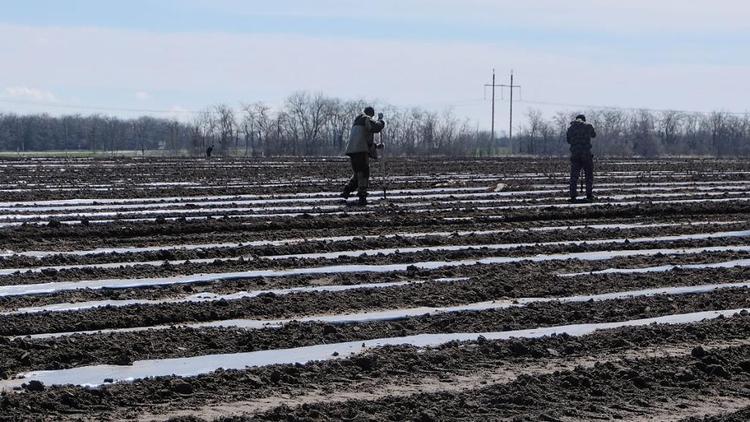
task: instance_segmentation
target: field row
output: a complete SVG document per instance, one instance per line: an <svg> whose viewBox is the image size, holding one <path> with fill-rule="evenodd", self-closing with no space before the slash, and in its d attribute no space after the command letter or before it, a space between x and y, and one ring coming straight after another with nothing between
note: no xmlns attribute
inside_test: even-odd
<svg viewBox="0 0 750 422"><path fill-rule="evenodd" d="M672 162L618 161L604 162L595 203L565 203L565 162L530 160L446 162L441 174L426 169L441 163L394 161L388 202L373 194L371 207L349 208L338 202L336 189L346 170L343 162L269 161L268 166L234 167L238 162L196 162L180 172L181 160L158 162L151 173L143 162L79 162L80 167L42 167L10 162L7 175L24 175L16 180L0 179L8 190L23 189L20 179L39 184L40 192L27 201L10 191L1 209L0 307L0 413L15 418L164 420L189 416L195 420L234 416L239 420L412 420L525 418L531 420L651 419L666 420L747 412L750 363L750 214L747 205L750 176L746 162L676 160ZM46 179L62 168L59 187L78 183L89 169L106 175L99 184L55 192ZM221 179L237 184L207 195L201 191L214 164ZM309 185L280 187L291 168ZM129 192L118 191L114 174L139 185ZM255 169L257 177L249 183L240 180ZM103 188L102 197L87 194Z"/></svg>

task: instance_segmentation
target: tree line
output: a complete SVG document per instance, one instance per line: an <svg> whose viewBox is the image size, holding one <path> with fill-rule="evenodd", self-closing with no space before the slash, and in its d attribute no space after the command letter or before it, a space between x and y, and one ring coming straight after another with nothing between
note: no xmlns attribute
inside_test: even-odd
<svg viewBox="0 0 750 422"><path fill-rule="evenodd" d="M594 155L603 156L633 156L650 157L684 155L693 155L726 157L750 155L750 114L741 115L724 112L701 113L672 111L657 111L641 110L627 111L607 109L584 112L588 122L593 124L598 135L592 142ZM526 124L518 137L514 151L523 154L556 156L565 154L568 150L566 139L566 132L570 122L577 113L558 113L550 118L545 118L539 110L529 110Z"/></svg>
<svg viewBox="0 0 750 422"><path fill-rule="evenodd" d="M236 109L225 104L210 107L195 114L190 122L150 117L126 119L100 115L82 116L19 115L0 112L0 151L81 151L104 152L135 151L147 154L156 151L170 155L203 155L207 147L214 145L214 154L258 157L281 156L337 156L344 150L353 118L368 104L362 100L346 100L300 91L289 96L278 111L261 102L245 104ZM710 155L723 156L750 155L750 117L720 112L705 114L670 111L666 112L606 110L586 111L588 121L595 125L598 135L594 143L594 154L607 156ZM479 130L467 120L458 118L452 111L435 112L419 108L401 108L376 104L377 109L385 113L388 126L383 135L390 154L399 155L491 156L507 153L510 146L515 154L558 156L567 154L565 131L576 113L560 112L548 119L538 110L529 111L526 122L511 142L506 136L493 139L488 131Z"/></svg>

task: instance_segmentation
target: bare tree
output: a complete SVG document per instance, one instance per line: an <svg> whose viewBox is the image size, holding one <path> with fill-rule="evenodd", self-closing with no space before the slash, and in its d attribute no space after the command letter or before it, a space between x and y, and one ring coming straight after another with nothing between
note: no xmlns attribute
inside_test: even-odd
<svg viewBox="0 0 750 422"><path fill-rule="evenodd" d="M683 113L675 111L664 111L659 114L657 121L658 127L658 132L662 143L666 148L670 149L674 146L678 139L678 132L682 119L684 118Z"/></svg>
<svg viewBox="0 0 750 422"><path fill-rule="evenodd" d="M660 150L654 131L654 120L652 114L644 110L638 110L631 118L631 131L634 143L633 147L635 154L645 157L655 157L659 154Z"/></svg>
<svg viewBox="0 0 750 422"><path fill-rule="evenodd" d="M196 130L200 137L200 152L201 152L214 143L214 136L217 125L217 121L212 110L210 109L206 109L197 114L194 123Z"/></svg>
<svg viewBox="0 0 750 422"><path fill-rule="evenodd" d="M242 107L242 117L241 126L245 139L245 155L251 154L254 156L262 156L267 153L265 144L268 133L272 125L270 114L270 107L261 102L244 105Z"/></svg>
<svg viewBox="0 0 750 422"><path fill-rule="evenodd" d="M292 125L292 131L295 136L295 155L299 154L297 142L301 140L304 144L304 148L305 154L310 154L312 149L311 146L320 140L320 131L331 117L331 105L332 101L319 93L314 95L303 92L299 92L290 96L286 102L286 107L289 118L288 122Z"/></svg>
<svg viewBox="0 0 750 422"><path fill-rule="evenodd" d="M227 154L228 152L230 143L234 140L236 140L235 135L237 126L233 109L224 104L219 104L214 107L214 111L216 116L216 127L218 134L220 149L223 154Z"/></svg>
<svg viewBox="0 0 750 422"><path fill-rule="evenodd" d="M150 117L129 120L100 115L55 117L44 114L18 116L12 113L0 113L0 150L28 151L88 149L95 152L129 150L163 149L165 154L177 154L189 149L194 154L202 153L208 145L219 144L221 153L227 154L239 149L244 139L244 155L339 155L343 150L354 118L368 103L362 100L346 101L317 94L297 93L288 98L281 109L274 110L262 103L243 104L237 113L228 105L213 106L197 114L190 124ZM725 112L704 113L654 112L643 110L631 112L615 109L585 110L589 121L596 127L598 136L593 144L595 155L624 156L640 155L649 156L678 154L731 156L750 155L750 115L735 115ZM386 134L389 154L410 155L498 155L507 138L492 139L477 126L461 120L450 110L437 111L418 108L401 108L377 104L377 110L385 110L387 123ZM541 156L567 154L566 131L576 112L559 112L547 119L538 110L529 110L527 123L519 135L520 151Z"/></svg>

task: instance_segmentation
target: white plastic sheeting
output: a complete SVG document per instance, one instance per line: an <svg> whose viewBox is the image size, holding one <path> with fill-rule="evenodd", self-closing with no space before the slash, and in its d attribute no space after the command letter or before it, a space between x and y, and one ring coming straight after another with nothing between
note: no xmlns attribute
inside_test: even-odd
<svg viewBox="0 0 750 422"><path fill-rule="evenodd" d="M0 312L0 315L9 315L30 313L47 312L77 311L101 307L121 307L133 305L153 305L175 303L200 302L207 302L225 300L234 300L257 297L265 294L284 295L299 293L324 292L339 292L362 289L372 289L396 287L410 285L417 285L432 282L451 282L466 281L470 279L466 277L457 277L453 278L442 278L431 280L416 280L393 282L369 283L346 285L313 286L297 287L282 289L273 289L250 291L245 291L222 295L208 292L200 293L183 297L157 300L153 299L137 299L93 301L51 304L42 306L21 308L13 311Z"/></svg>
<svg viewBox="0 0 750 422"><path fill-rule="evenodd" d="M63 291L86 289L119 288L130 288L206 282L261 277L279 277L316 274L335 274L368 272L373 273L382 273L406 271L411 267L427 270L484 264L502 264L526 261L539 262L558 260L576 259L588 261L605 260L619 257L691 254L709 252L750 252L750 245L695 248L672 248L583 252L577 253L544 254L516 257L494 257L453 261L430 261L396 264L368 265L339 265L285 269L281 270L255 270L240 272L217 273L155 278L89 280L0 286L0 297L55 293Z"/></svg>
<svg viewBox="0 0 750 422"><path fill-rule="evenodd" d="M140 210L116 209L112 211L98 211L80 212L71 208L71 212L51 213L33 213L11 214L6 210L3 218L4 224L41 219L101 219L118 217L125 218L147 215L182 216L210 213L257 213L286 214L302 211L316 212L322 210L333 210L341 209L342 205L327 205L323 204L309 205L241 207L242 201L216 203L219 208L201 207L198 202L190 208L184 208L188 203L176 208L180 204L174 204L172 208L164 208ZM391 206L429 210L441 210L440 205L456 204L453 208L463 203L485 203L489 204L515 202L530 202L534 198L498 198L482 199L491 196L514 196L523 192L479 192L463 194L433 194L406 196L400 199L433 200L429 202L410 202L392 203ZM642 198L656 204L677 203L742 201L748 200L746 191L740 192L687 192L683 194L653 194ZM567 198L558 197L556 198L546 198L547 202L543 203L516 205L494 205L490 209L530 209L544 207L557 207L562 208L591 206L607 204L620 206L631 205L640 201L584 203L559 203ZM665 200L653 200L660 195L664 197L680 196L684 197L729 195L734 197L724 198L708 198ZM609 199L639 199L641 195L621 195ZM373 196L373 202L382 199L378 196ZM39 211L34 208L24 210L34 212ZM473 207L481 210L486 207ZM399 199L397 195L390 199Z"/></svg>
<svg viewBox="0 0 750 422"><path fill-rule="evenodd" d="M137 199L65 200L61 201L81 201L58 204L39 205L37 202L29 206L27 202L18 202L11 206L0 206L0 212L42 211L73 211L92 208L101 209L114 209L161 208L176 207L188 205L205 207L227 205L263 205L293 203L341 202L340 193L328 192L318 192L320 193L281 195L277 197L270 195L231 195L196 197L182 197L156 198L136 200ZM557 193L557 191L499 192L485 192L488 188L473 188L434 189L412 190L397 190L391 191L390 200L420 198L457 198L499 196L512 196L519 193L534 194ZM380 197L372 197L376 202Z"/></svg>
<svg viewBox="0 0 750 422"><path fill-rule="evenodd" d="M359 312L329 315L306 316L290 319L269 320L265 319L237 319L184 324L176 324L99 330L35 334L27 337L38 339L43 338L50 338L84 334L99 334L133 332L152 330L166 330L177 326L196 329L203 328L226 328L249 329L278 328L293 322L318 322L334 324L364 323L369 322L398 320L418 316L473 311L481 311L503 309L514 307L521 307L534 303L555 302L568 303L622 299L660 295L678 295L703 293L721 289L750 287L750 282L741 282L693 286L667 287L589 295L579 295L564 297L523 298L489 301L443 307L421 307Z"/></svg>
<svg viewBox="0 0 750 422"><path fill-rule="evenodd" d="M111 210L110 214L95 214L100 217L115 213L152 213L176 211L188 206L201 210L234 209L249 211L273 210L286 211L297 209L314 209L328 206L318 204L342 201L338 196L289 197L261 199L243 199L246 195L219 200L193 199L186 197L178 199L162 200L154 199L147 202L110 203L105 200L85 202L76 205L70 204L52 205L18 206L0 207L0 212L10 215L33 212L39 213L54 211L69 213L85 210ZM451 199L457 202L522 202L534 199L542 199L561 201L568 198L561 196L537 198L523 196L535 195L540 196L551 194L559 194L560 190L548 190L485 192L486 188L478 188L482 190L468 193L452 192L447 188L445 193L416 192L412 194L392 192L388 199L392 201L443 199ZM743 187L727 187L719 192L715 189L696 189L697 192L689 191L666 193L648 193L648 199L661 198L700 196L747 196L749 192ZM599 195L600 200L608 199L617 200L642 198L644 194L616 194L614 195ZM312 203L317 205L306 206L298 205L282 207L268 207L274 204L305 204ZM382 200L381 196L374 196L370 199L374 202ZM26 215L37 216L42 214L18 214L19 218ZM610 188L597 189L598 192L614 190ZM254 205L254 207L242 208L243 205ZM53 214L59 217L63 214ZM668 188L659 188L660 191Z"/></svg>
<svg viewBox="0 0 750 422"><path fill-rule="evenodd" d="M341 257L350 257L401 254L431 251L453 251L481 249L488 250L504 250L525 247L563 246L610 244L660 242L741 237L750 237L750 229L741 231L734 231L650 237L636 238L604 239L591 240L524 243L494 244L459 245L425 246L402 248L386 248L378 249L297 254L265 256L261 258L274 260L285 259L335 259Z"/></svg>
<svg viewBox="0 0 750 422"><path fill-rule="evenodd" d="M225 370L240 370L248 368L278 364L303 364L313 361L318 361L349 357L377 347L407 345L425 348L438 346L454 341L472 341L481 336L488 340L502 340L514 338L536 338L558 334L566 334L572 336L583 336L599 330L643 326L651 324L672 324L691 323L723 316L727 317L740 312L742 308L729 310L700 312L618 322L579 324L500 332L433 334L426 334L310 346L287 349L280 349L231 354L208 355L185 358L163 359L137 361L129 366L103 365L87 366L61 370L35 371L21 374L22 379L0 381L0 390L10 390L32 380L40 381L48 386L69 384L92 387L96 387L105 383L105 379L117 382L128 382L149 377L168 376L176 376L187 377L210 373L221 368Z"/></svg>
<svg viewBox="0 0 750 422"><path fill-rule="evenodd" d="M558 226L547 226L524 228L485 230L440 231L424 232L401 232L385 234L353 236L341 236L298 238L289 238L273 240L260 240L256 241L195 244L187 244L148 246L137 246L102 248L83 250L55 251L21 251L17 252L8 250L0 252L0 257L22 256L26 257L43 258L51 256L80 256L115 253L119 254L168 251L268 246L276 246L309 242L332 242L349 241L363 239L415 238L438 237L467 236L474 235L478 236L517 232L537 232L590 229L596 230L650 228L685 227L708 225L726 225L744 223L745 221L734 220L730 221L699 221L680 223L622 223ZM29 271L42 267L0 269L0 275ZM82 268L87 265L69 265L63 266L47 267L55 269ZM111 264L112 265L142 264L135 261ZM90 267L99 268L96 264Z"/></svg>
<svg viewBox="0 0 750 422"><path fill-rule="evenodd" d="M653 266L649 267L635 268L611 268L597 271L574 273L565 273L557 274L561 277L573 277L585 275L623 274L635 274L659 272L664 272L681 269L685 270L727 268L742 267L746 267L750 266L750 259L738 259L728 261L712 263L690 264Z"/></svg>
<svg viewBox="0 0 750 422"><path fill-rule="evenodd" d="M410 208L411 213L424 213L470 211L474 212L528 209L556 209L602 207L624 207L638 205L642 203L655 204L675 204L745 202L750 201L750 197L738 197L734 198L712 198L635 201L579 203L549 203L526 205L480 206L469 205L459 206L461 200L432 203L412 203L390 204L397 208ZM0 227L13 227L25 224L47 224L47 220L33 221L28 221L28 218L49 219L68 218L59 222L66 224L79 224L83 218L93 224L119 222L139 222L154 221L159 217L169 221L184 218L188 220L198 220L222 218L228 214L229 210L219 209L205 209L203 210L160 210L155 213L165 215L158 217L125 218L128 212L120 213L83 213L23 216L24 221L7 220L0 223ZM233 208L231 218L241 218L245 219L256 218L287 218L305 216L328 216L374 214L378 206L360 207L355 210L350 210L342 205L337 208L331 206L311 207L318 210L331 209L327 212L288 212L243 214L242 208ZM142 215L146 212L136 212L129 214ZM306 207L291 207L298 210ZM336 209L346 209L346 211L336 211ZM270 207L263 210L269 211ZM281 207L276 207L278 212ZM113 218L104 218L108 216Z"/></svg>

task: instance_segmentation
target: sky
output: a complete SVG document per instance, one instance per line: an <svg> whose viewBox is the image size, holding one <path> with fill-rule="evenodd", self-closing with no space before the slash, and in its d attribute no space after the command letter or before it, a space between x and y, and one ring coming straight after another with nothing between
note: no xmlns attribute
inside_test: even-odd
<svg viewBox="0 0 750 422"><path fill-rule="evenodd" d="M557 111L578 111L594 106L702 111L718 110L741 113L750 110L746 93L750 92L750 3L745 0L580 0L573 2L554 0L380 0L371 2L343 0L0 0L0 112L65 114L96 113L132 117L144 114L188 120L206 106L222 103L233 105L263 101L276 108L294 91L320 92L330 96L439 111L448 109L483 129L490 127L490 91L483 86L491 82L492 68L497 69L497 83L507 84L512 69L520 89L515 92L514 113L519 126L531 108L549 115ZM497 128L508 127L508 91L497 91Z"/></svg>

